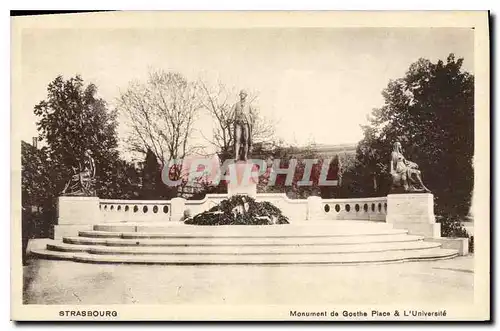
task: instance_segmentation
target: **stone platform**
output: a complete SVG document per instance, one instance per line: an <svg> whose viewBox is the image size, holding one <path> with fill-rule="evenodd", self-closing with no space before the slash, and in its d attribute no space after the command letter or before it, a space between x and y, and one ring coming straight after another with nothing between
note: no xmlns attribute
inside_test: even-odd
<svg viewBox="0 0 500 331"><path fill-rule="evenodd" d="M380 263L443 259L455 257L458 252L452 249L443 249L439 242L425 242L423 236L409 235L407 230L394 229L392 224L351 220L342 221L311 221L295 224L258 226L205 226L185 225L181 223L111 223L94 225L92 230L80 231L78 236L68 236L58 240L51 240L38 247L31 246L29 253L39 258L69 260L78 262L97 263L166 264L345 264Z"/></svg>

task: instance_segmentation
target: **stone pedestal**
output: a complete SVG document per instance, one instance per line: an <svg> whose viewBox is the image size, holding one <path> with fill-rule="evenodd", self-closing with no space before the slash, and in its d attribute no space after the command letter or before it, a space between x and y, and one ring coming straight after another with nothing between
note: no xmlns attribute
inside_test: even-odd
<svg viewBox="0 0 500 331"><path fill-rule="evenodd" d="M101 215L99 209L99 197L64 196L58 197L57 216L57 224L54 229L54 239L59 239L63 236L69 236L78 235L78 231L91 230L93 225L101 223Z"/></svg>
<svg viewBox="0 0 500 331"><path fill-rule="evenodd" d="M58 198L58 224L69 224L73 225L78 224L97 224L101 222L99 207L99 197L84 197L62 196Z"/></svg>
<svg viewBox="0 0 500 331"><path fill-rule="evenodd" d="M323 210L322 201L321 197L315 196L309 196L307 199L307 220L319 220L324 218L324 214Z"/></svg>
<svg viewBox="0 0 500 331"><path fill-rule="evenodd" d="M433 194L429 193L414 193L410 194L389 194L387 198L387 213L386 222L392 224L395 229L407 229L410 234L421 235L428 238L436 238L440 237L440 224L435 222Z"/></svg>
<svg viewBox="0 0 500 331"><path fill-rule="evenodd" d="M229 178L227 188L228 186L228 197L236 195L247 195L251 197L256 198L257 194L258 172L255 168L254 170L255 165L251 163L237 162L237 163L228 165Z"/></svg>
<svg viewBox="0 0 500 331"><path fill-rule="evenodd" d="M186 199L178 197L171 199L170 221L174 221L176 222L181 221L184 215L184 211L186 210Z"/></svg>

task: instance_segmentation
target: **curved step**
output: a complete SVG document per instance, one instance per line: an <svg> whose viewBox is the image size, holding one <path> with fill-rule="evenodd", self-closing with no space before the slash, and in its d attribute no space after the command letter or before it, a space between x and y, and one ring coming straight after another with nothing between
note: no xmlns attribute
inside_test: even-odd
<svg viewBox="0 0 500 331"><path fill-rule="evenodd" d="M104 246L76 245L61 243L53 243L47 245L47 249L52 251L69 252L86 252L92 254L115 254L138 255L154 255L158 254L171 255L240 255L283 254L332 254L355 253L378 252L404 250L427 249L440 247L439 243L426 242L422 241L407 242L372 243L355 245L316 245L304 246L300 245L292 246L215 246L210 247L192 246L169 246L165 247L157 246L122 247Z"/></svg>
<svg viewBox="0 0 500 331"><path fill-rule="evenodd" d="M249 236L253 236L259 234L264 234L268 235L273 234L301 233L313 235L323 233L350 232L383 231L392 229L392 225L386 223L362 221L306 221L301 223L274 225L228 225L210 226L188 225L176 222L150 223L114 223L93 225L93 230L101 232L112 233L116 232L123 233L145 233L191 235L217 234L227 236L235 236L243 234Z"/></svg>
<svg viewBox="0 0 500 331"><path fill-rule="evenodd" d="M266 255L148 255L98 255L86 253L74 252L66 252L50 251L46 249L35 249L31 252L36 256L42 258L53 259L70 260L78 262L97 263L117 263L140 264L178 264L182 265L203 264L317 264L346 264L383 263L409 261L432 260L450 258L457 256L457 251L453 250L437 248L403 251L374 252L351 254L352 253L340 254L298 254L282 255L278 254Z"/></svg>
<svg viewBox="0 0 500 331"><path fill-rule="evenodd" d="M201 237L194 237L182 238L176 237L165 239L132 239L110 238L74 237L64 237L63 242L67 244L82 245L126 246L238 246L280 246L309 245L343 245L369 243L392 242L402 242L422 240L424 237L404 234L386 234L377 236L369 235L331 237L279 237L275 238L271 237L238 238L216 237L207 238Z"/></svg>
<svg viewBox="0 0 500 331"><path fill-rule="evenodd" d="M314 238L327 237L360 236L406 234L408 230L390 229L364 229L363 231L355 230L331 231L285 231L273 232L257 231L249 232L241 231L227 232L223 233L218 231L208 232L210 231L174 232L167 233L157 232L114 232L93 230L91 231L79 231L79 237L96 238L111 238L134 239L158 239L181 238L274 238L297 237L316 237Z"/></svg>

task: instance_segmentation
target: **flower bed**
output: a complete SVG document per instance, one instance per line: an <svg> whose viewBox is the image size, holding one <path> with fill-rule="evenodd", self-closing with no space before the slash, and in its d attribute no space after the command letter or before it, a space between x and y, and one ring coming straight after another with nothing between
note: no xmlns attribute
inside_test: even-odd
<svg viewBox="0 0 500 331"><path fill-rule="evenodd" d="M196 215L192 218L189 218L184 221L185 224L198 225L262 225L285 224L289 224L287 217L282 214L280 209L269 202L258 202L254 199L250 197L241 195L237 195L225 200L218 205L213 207L209 210Z"/></svg>

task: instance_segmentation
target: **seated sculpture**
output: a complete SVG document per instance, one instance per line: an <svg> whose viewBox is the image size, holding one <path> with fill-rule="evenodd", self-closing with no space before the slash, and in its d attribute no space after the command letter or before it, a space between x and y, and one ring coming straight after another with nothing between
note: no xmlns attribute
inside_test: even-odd
<svg viewBox="0 0 500 331"><path fill-rule="evenodd" d="M89 150L86 150L84 154L83 161L79 164L79 168L73 167L73 174L66 184L64 190L62 191L62 195L71 196L95 196L95 172L96 172L94 160L91 155L93 153Z"/></svg>
<svg viewBox="0 0 500 331"><path fill-rule="evenodd" d="M390 161L390 173L392 177L392 186L391 191L401 191L410 193L413 192L431 192L424 184L422 180L421 173L416 163L408 160L403 156L401 144L399 142L395 142Z"/></svg>

